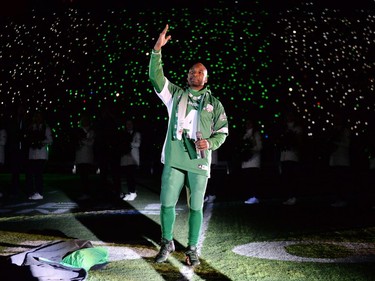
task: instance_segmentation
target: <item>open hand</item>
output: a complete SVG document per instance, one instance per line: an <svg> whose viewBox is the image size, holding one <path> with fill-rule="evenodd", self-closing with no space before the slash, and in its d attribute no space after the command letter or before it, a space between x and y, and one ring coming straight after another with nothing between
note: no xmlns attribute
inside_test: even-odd
<svg viewBox="0 0 375 281"><path fill-rule="evenodd" d="M168 31L169 26L167 23L166 25L162 32L161 32L157 41L155 44L154 49L155 51L159 51L171 38L171 35L166 36L167 31Z"/></svg>

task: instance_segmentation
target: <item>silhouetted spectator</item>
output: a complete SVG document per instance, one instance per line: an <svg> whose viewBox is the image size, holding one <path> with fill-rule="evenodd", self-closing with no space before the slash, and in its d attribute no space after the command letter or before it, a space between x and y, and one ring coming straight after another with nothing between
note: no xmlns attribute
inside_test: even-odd
<svg viewBox="0 0 375 281"><path fill-rule="evenodd" d="M103 189L111 195L120 200L123 196L121 190L121 178L120 161L121 157L120 148L121 141L119 137L119 124L113 109L110 106L106 105L101 110L99 119L94 127L96 138L95 136L94 152L99 167L100 175L100 184Z"/></svg>
<svg viewBox="0 0 375 281"><path fill-rule="evenodd" d="M28 149L25 138L26 130L28 126L27 122L25 106L21 103L17 103L14 107L14 110L10 113L8 123L7 121L6 129L8 137L6 147L6 153L7 157L6 160L9 164L11 179L10 186L8 192L9 196L13 197L17 197L21 190L21 173L25 171L25 165L28 158Z"/></svg>
<svg viewBox="0 0 375 281"><path fill-rule="evenodd" d="M74 131L75 153L75 164L73 172L78 174L80 178L82 190L82 195L78 198L82 200L89 198L90 189L89 174L93 171L94 167L94 147L95 133L92 127L91 120L88 115L85 114L80 117L79 127Z"/></svg>
<svg viewBox="0 0 375 281"><path fill-rule="evenodd" d="M327 139L326 140L329 148L328 152L329 156L329 185L331 189L333 200L331 207L345 207L348 203L348 198L351 188L352 178L350 158L351 132L347 125L345 116L340 111L333 114L333 124L331 130L329 130Z"/></svg>
<svg viewBox="0 0 375 281"><path fill-rule="evenodd" d="M281 133L278 142L278 147L280 151L280 165L281 187L285 190L288 199L282 203L285 205L292 205L296 204L298 191L302 172L301 159L301 155L303 139L303 129L295 113L291 111L285 113L286 114L284 118Z"/></svg>
<svg viewBox="0 0 375 281"><path fill-rule="evenodd" d="M241 149L240 153L241 161L241 181L245 188L247 195L250 194L251 196L244 202L247 204L255 204L259 203L260 186L261 166L261 152L263 148L262 139L261 135L253 119L246 119L246 125L243 136L241 142Z"/></svg>
<svg viewBox="0 0 375 281"><path fill-rule="evenodd" d="M126 179L128 193L124 196L123 201L133 201L137 197L136 188L136 174L140 165L140 155L141 137L141 133L134 128L134 124L133 120L128 119L125 123L126 127L124 132L125 136L123 140L121 152L121 167Z"/></svg>
<svg viewBox="0 0 375 281"><path fill-rule="evenodd" d="M1 116L0 125L0 172L2 172L4 168L5 160L5 147L7 140L7 132L4 124L3 119ZM0 198L3 197L3 193L1 191L0 194Z"/></svg>
<svg viewBox="0 0 375 281"><path fill-rule="evenodd" d="M26 134L27 141L29 146L29 150L28 159L26 170L26 188L29 195L29 200L39 200L43 199L44 185L44 180L43 176L46 163L49 157L49 145L51 145L53 140L51 128L49 126L45 121L43 114L37 110L32 117L31 123L28 127Z"/></svg>

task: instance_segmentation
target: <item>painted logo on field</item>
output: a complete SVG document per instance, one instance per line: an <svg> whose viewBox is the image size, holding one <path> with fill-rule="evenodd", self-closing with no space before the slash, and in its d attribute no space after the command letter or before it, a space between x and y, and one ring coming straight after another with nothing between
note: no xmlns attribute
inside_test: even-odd
<svg viewBox="0 0 375 281"><path fill-rule="evenodd" d="M263 242L254 242L234 247L232 251L237 254L244 256L266 259L287 261L308 262L333 263L348 263L371 262L375 262L375 255L363 255L363 250L375 252L375 245L367 243L339 242L302 241L265 241ZM312 258L296 256L288 253L285 247L292 245L297 245L295 244L304 245L313 245L311 244L320 245L324 244L333 245L338 245L346 248L353 254L347 257L341 258Z"/></svg>

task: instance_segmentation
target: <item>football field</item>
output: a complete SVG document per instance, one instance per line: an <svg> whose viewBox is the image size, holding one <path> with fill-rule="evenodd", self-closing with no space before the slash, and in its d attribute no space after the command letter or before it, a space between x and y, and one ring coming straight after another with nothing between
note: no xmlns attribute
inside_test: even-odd
<svg viewBox="0 0 375 281"><path fill-rule="evenodd" d="M331 208L324 198L312 193L301 197L297 205L291 206L284 206L278 193L274 192L262 199L260 204L246 205L243 196L236 188L240 183L234 178L224 172L216 183L217 199L212 203L205 203L204 212L204 223L198 250L202 264L194 269L185 265L184 249L187 241L187 222L188 208L186 202L186 193L182 192L177 208L175 235L176 250L164 264L153 263L160 239L159 202L160 175L143 172L138 175L138 196L135 201L126 202L112 196L105 188L98 186L98 175L93 175L91 179L93 185L91 197L86 200L78 200L80 193L79 181L76 175L65 173L45 173L45 190L44 199L32 201L22 194L16 198L2 198L0 208L0 253L3 258L25 251L52 241L79 239L89 240L96 246L105 247L109 254L109 261L104 267L89 270L87 280L104 280L108 281L123 280L216 280L313 281L317 280L348 281L375 280L375 209L358 206L349 206L345 208ZM4 188L9 182L9 174L2 174L0 180ZM122 190L126 191L125 181Z"/></svg>

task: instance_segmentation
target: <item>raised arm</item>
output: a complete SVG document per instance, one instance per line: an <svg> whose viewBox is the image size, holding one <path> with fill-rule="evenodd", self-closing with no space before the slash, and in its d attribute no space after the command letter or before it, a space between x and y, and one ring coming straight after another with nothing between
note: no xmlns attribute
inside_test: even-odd
<svg viewBox="0 0 375 281"><path fill-rule="evenodd" d="M168 23L163 30L159 35L159 37L157 41L154 46L154 48L152 52L149 67L149 74L150 80L157 93L161 92L165 84L165 79L162 66L161 57L161 48L171 39L171 35L166 36L169 27Z"/></svg>
<svg viewBox="0 0 375 281"><path fill-rule="evenodd" d="M168 30L169 26L167 23L165 27L163 30L159 35L159 37L156 43L155 42L154 50L157 51L161 50L162 47L171 39L171 35L169 35L167 36L166 34Z"/></svg>

